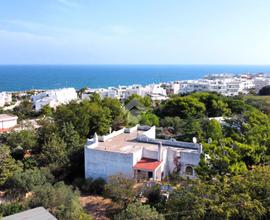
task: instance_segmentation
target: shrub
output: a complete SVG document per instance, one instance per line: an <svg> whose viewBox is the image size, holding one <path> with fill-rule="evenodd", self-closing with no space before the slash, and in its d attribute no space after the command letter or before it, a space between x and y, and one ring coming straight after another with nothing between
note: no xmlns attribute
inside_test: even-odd
<svg viewBox="0 0 270 220"><path fill-rule="evenodd" d="M10 203L0 204L0 218L1 220L1 216L6 216L15 214L24 210L25 210L25 207L21 204L17 202L13 202L15 203Z"/></svg>

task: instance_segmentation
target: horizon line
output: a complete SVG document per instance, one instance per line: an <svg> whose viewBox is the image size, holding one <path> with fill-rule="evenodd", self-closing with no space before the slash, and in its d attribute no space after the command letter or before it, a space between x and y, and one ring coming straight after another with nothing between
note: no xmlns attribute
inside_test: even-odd
<svg viewBox="0 0 270 220"><path fill-rule="evenodd" d="M119 63L113 64L108 63L100 64L90 64L92 63L86 64L81 64L77 63L71 64L60 64L62 63L56 64L47 63L41 64L28 64L30 63L20 64L13 63L1 64L0 62L0 66L270 66L270 64L195 64L165 64L167 63L161 64L157 64L153 63L145 64L138 63L134 64L123 64Z"/></svg>

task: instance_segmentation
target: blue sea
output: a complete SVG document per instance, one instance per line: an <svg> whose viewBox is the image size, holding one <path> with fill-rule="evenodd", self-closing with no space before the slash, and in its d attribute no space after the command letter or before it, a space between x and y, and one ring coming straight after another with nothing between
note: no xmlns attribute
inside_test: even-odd
<svg viewBox="0 0 270 220"><path fill-rule="evenodd" d="M237 65L0 65L0 91L21 91L33 89L50 89L68 87L74 87L78 89L85 87L96 88L123 85L140 84L144 85L152 83L163 82L178 80L195 79L202 78L204 75L216 73L231 73L235 74L246 73L260 73L258 72L270 73L270 66L259 66Z"/></svg>

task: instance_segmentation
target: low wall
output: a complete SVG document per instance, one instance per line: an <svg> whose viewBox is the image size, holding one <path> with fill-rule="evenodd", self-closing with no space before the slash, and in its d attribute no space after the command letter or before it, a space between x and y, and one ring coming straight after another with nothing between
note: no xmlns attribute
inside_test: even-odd
<svg viewBox="0 0 270 220"><path fill-rule="evenodd" d="M149 129L144 132L143 132L142 136L145 136L152 139L155 139L156 135L156 128L154 125L153 127L149 127L151 128Z"/></svg>
<svg viewBox="0 0 270 220"><path fill-rule="evenodd" d="M137 138L137 141L142 142L156 144L160 144L161 142L163 146L164 145L176 147L188 148L193 149L197 149L199 148L199 144L192 143L186 142L176 141L170 140L156 139L150 138L144 135L142 135Z"/></svg>
<svg viewBox="0 0 270 220"><path fill-rule="evenodd" d="M124 131L126 133L133 133L131 132L137 131L138 127L138 125L134 125L136 126L129 128L125 128Z"/></svg>
<svg viewBox="0 0 270 220"><path fill-rule="evenodd" d="M126 128L122 128L122 129L115 131L114 131L111 133L107 135L99 136L98 139L99 141L103 142L116 136L120 134L124 133L125 129Z"/></svg>

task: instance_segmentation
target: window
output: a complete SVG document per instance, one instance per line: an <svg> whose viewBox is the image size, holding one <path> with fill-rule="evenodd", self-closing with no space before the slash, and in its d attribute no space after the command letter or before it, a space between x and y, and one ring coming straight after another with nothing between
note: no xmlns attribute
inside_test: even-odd
<svg viewBox="0 0 270 220"><path fill-rule="evenodd" d="M192 176L193 174L193 168L191 166L187 166L185 172L186 175L188 175Z"/></svg>

